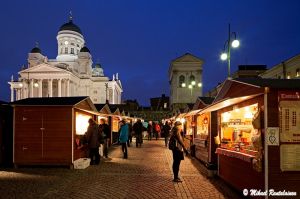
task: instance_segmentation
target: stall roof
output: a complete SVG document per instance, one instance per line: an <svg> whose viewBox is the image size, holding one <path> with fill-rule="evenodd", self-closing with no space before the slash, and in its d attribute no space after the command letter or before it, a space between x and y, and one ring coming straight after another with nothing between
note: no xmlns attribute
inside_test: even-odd
<svg viewBox="0 0 300 199"><path fill-rule="evenodd" d="M100 113L110 114L111 112L111 111L108 104L94 104L97 109Z"/></svg>
<svg viewBox="0 0 300 199"><path fill-rule="evenodd" d="M185 115L185 117L188 116L196 115L196 114L202 110L203 109L199 109L197 110L193 110L189 112Z"/></svg>
<svg viewBox="0 0 300 199"><path fill-rule="evenodd" d="M300 79L275 79L257 78L236 78L228 81L233 81L243 83L254 86L261 87L279 88L284 89L299 89L300 87Z"/></svg>
<svg viewBox="0 0 300 199"><path fill-rule="evenodd" d="M88 98L89 97L83 96L81 97L52 97L34 98L28 98L16 101L9 103L12 105L33 105L35 106L40 105L45 106L43 105L52 106L71 106L75 105L84 100Z"/></svg>
<svg viewBox="0 0 300 199"><path fill-rule="evenodd" d="M258 94L252 95L239 97L233 98L229 98L223 99L214 103L198 112L198 114L202 114L204 113L218 110L241 102L255 97L261 95L263 95L263 93Z"/></svg>
<svg viewBox="0 0 300 199"><path fill-rule="evenodd" d="M178 118L182 118L188 113L182 113L177 116L175 117Z"/></svg>

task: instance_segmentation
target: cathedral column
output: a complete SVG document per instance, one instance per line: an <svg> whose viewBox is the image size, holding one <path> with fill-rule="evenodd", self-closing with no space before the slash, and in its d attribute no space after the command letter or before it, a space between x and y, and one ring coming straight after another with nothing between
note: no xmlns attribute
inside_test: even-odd
<svg viewBox="0 0 300 199"><path fill-rule="evenodd" d="M27 93L28 89L28 86L26 81L22 81L22 86L23 84L22 89L22 99L24 99L28 97L28 91Z"/></svg>
<svg viewBox="0 0 300 199"><path fill-rule="evenodd" d="M34 79L30 79L30 90L28 91L30 95L31 99L33 97L34 89Z"/></svg>
<svg viewBox="0 0 300 199"><path fill-rule="evenodd" d="M39 89L38 92L38 97L42 97L42 79L39 79L38 82L38 86L39 84L38 89Z"/></svg>
<svg viewBox="0 0 300 199"><path fill-rule="evenodd" d="M53 84L51 83L53 83L53 79L49 79L48 82L48 93L49 97L52 97L53 95L53 89L52 88Z"/></svg>
<svg viewBox="0 0 300 199"><path fill-rule="evenodd" d="M58 80L58 97L61 97L62 93L61 94L62 87L61 89L62 86L61 81L63 80L59 79Z"/></svg>
<svg viewBox="0 0 300 199"><path fill-rule="evenodd" d="M66 80L67 86L67 94L66 92L68 98L70 95L70 79L68 79Z"/></svg>
<svg viewBox="0 0 300 199"><path fill-rule="evenodd" d="M20 98L20 89L18 88L16 88L16 100L19 100Z"/></svg>
<svg viewBox="0 0 300 199"><path fill-rule="evenodd" d="M11 102L15 101L14 100L14 89L12 85L11 86Z"/></svg>

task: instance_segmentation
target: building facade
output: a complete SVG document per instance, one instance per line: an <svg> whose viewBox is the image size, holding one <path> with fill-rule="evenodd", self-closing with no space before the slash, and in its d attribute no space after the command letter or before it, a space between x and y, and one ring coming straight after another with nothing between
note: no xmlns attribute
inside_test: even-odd
<svg viewBox="0 0 300 199"><path fill-rule="evenodd" d="M84 37L79 27L73 23L72 15L71 17L70 15L69 22L62 25L59 30L56 39L57 37L58 50L56 59L49 59L44 55L38 46L32 49L28 55L28 66L22 68L22 70L18 72L19 75L18 80L14 80L12 75L11 81L9 82L11 90L11 101L20 100L20 99L38 97L57 97L80 96L89 96L93 103L105 103L107 99L112 104L117 104L121 103L121 95L123 91L121 82L118 77L118 73L111 78L105 77L103 69L99 63L98 63L93 66L92 56L85 43Z"/></svg>
<svg viewBox="0 0 300 199"><path fill-rule="evenodd" d="M189 53L187 53L172 61L170 65L169 72L170 96L170 104L172 108L189 103L195 103L196 99L200 96L202 96L202 66L204 62L199 58Z"/></svg>
<svg viewBox="0 0 300 199"><path fill-rule="evenodd" d="M260 75L263 78L282 79L289 79L300 78L300 54L297 55L292 57L272 67L271 68Z"/></svg>

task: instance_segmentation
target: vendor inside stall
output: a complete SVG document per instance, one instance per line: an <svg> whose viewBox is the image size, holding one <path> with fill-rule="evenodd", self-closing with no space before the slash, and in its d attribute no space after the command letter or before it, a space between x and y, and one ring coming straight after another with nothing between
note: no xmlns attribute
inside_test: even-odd
<svg viewBox="0 0 300 199"><path fill-rule="evenodd" d="M255 141L258 135L260 135L260 129L253 128L253 123L255 115L259 112L258 108L258 104L254 104L239 108L234 107L232 111L224 112L221 115L221 148L223 148L244 153L251 155L256 155L259 149L256 147Z"/></svg>

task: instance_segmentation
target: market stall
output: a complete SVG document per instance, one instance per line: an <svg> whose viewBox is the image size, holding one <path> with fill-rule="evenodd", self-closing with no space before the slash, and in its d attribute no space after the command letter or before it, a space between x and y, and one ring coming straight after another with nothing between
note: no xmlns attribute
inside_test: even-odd
<svg viewBox="0 0 300 199"><path fill-rule="evenodd" d="M195 148L195 157L205 164L209 169L216 169L217 167L217 156L214 152L216 149L216 145L214 141L214 137L217 136L217 116L216 111L212 111L214 112L209 112L201 114L198 114L194 117L196 117L196 131L194 140Z"/></svg>
<svg viewBox="0 0 300 199"><path fill-rule="evenodd" d="M291 191L295 191L299 190L300 184L300 161L299 157L300 145L300 128L299 124L300 106L300 80L296 79L291 80L275 79L270 79L245 78L241 79L226 80L216 98L213 104L202 110L200 114L217 111L218 123L218 135L214 138L219 147L215 150L218 155L218 175L224 180L232 186L241 191L245 189L270 190L281 191L286 190Z"/></svg>
<svg viewBox="0 0 300 199"><path fill-rule="evenodd" d="M86 148L82 142L82 137L87 130L88 122L88 118L94 118L95 120L98 113L94 105L88 97L55 97L51 98L29 98L13 102L12 105L14 109L14 135L13 146L14 150L13 159L15 166L22 165L68 165L72 167L75 160L83 157L87 157L87 153Z"/></svg>

